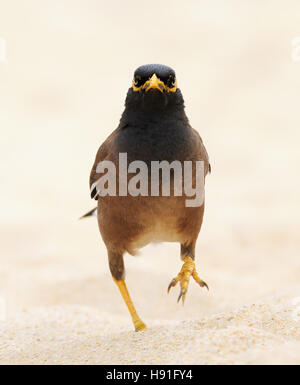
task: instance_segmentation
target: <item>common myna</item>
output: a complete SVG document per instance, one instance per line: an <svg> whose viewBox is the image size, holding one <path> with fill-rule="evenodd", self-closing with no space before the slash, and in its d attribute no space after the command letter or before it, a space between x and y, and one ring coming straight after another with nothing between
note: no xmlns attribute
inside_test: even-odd
<svg viewBox="0 0 300 385"><path fill-rule="evenodd" d="M191 275L201 287L207 287L206 283L198 277L195 267L195 245L202 224L204 209L204 199L199 206L186 204L187 194L176 194L175 183L183 176L175 172L175 168L170 167L170 194L161 194L163 182L162 175L159 176L159 195L151 189L151 175L144 176L140 173L138 180L134 180L137 193L128 193L128 184L141 170L141 166L134 166L125 177L120 174L126 169L128 164L135 161L142 161L150 169L153 162L158 163L163 161L193 164L197 162L203 164L203 181L210 168L207 152L197 131L191 127L184 110L184 101L172 68L157 64L149 64L136 68L132 85L128 91L125 103L125 108L118 126L99 148L90 176L91 198L98 200L98 206L84 216L88 216L97 213L99 229L107 249L109 265L112 276L119 289L131 315L136 331L143 330L146 326L137 314L125 283L124 253L135 254L139 249L152 242L180 242L183 265L178 275L171 282L168 291L180 281L181 292L178 299L184 302ZM115 182L108 179L100 180L109 168L109 163L115 164L116 172L111 172L110 177L115 177ZM147 189L141 194L141 184ZM193 173L192 180L194 187L196 178ZM109 195L108 190L110 182L112 187Z"/></svg>

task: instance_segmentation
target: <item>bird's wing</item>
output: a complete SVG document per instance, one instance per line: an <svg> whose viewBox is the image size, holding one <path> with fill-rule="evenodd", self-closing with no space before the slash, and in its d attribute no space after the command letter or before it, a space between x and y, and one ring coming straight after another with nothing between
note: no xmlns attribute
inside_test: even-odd
<svg viewBox="0 0 300 385"><path fill-rule="evenodd" d="M198 146L198 154L200 157L200 159L204 161L205 169L205 176L207 173L211 173L211 165L209 159L208 153L199 134L197 130L193 129L193 131L195 134L197 138Z"/></svg>
<svg viewBox="0 0 300 385"><path fill-rule="evenodd" d="M97 216L97 207L94 208L85 214L80 217L79 219L87 218L88 217L93 216Z"/></svg>
<svg viewBox="0 0 300 385"><path fill-rule="evenodd" d="M109 136L102 144L98 150L92 169L90 173L90 186L91 198L97 200L98 200L98 198L96 184L101 175L102 174L100 174L96 172L98 163L108 158L113 149L112 143L116 134L116 130L109 135Z"/></svg>

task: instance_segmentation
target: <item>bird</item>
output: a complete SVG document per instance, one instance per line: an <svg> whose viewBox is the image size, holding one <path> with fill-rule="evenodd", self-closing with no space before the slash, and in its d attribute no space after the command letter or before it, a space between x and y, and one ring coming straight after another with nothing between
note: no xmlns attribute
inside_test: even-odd
<svg viewBox="0 0 300 385"><path fill-rule="evenodd" d="M118 192L113 196L101 194L96 184L105 173L97 166L102 162L110 161L120 169L120 154L126 154L128 163L140 160L150 167L151 162L161 161L202 162L204 178L211 170L208 154L198 131L192 128L185 112L184 98L178 85L175 72L171 67L160 64L145 64L135 70L132 83L127 93L124 110L118 126L101 145L96 155L90 175L90 184L91 198L97 201L97 206L82 217L96 215L101 236L106 246L110 271L113 279L117 286L130 313L135 330L140 331L147 327L138 315L126 285L125 280L124 253L136 255L140 249L150 243L175 242L180 244L180 254L183 264L181 270L171 281L168 287L168 291L179 283L180 289L178 300L184 304L191 276L202 287L209 287L198 275L195 263L195 246L203 221L205 199L199 207L189 207L185 204L186 196L175 196L173 187L170 196L155 196L138 194L132 195ZM171 169L171 179L175 184L177 175ZM118 171L115 178L120 182L120 177ZM125 183L131 178L127 174ZM117 190L121 189L117 182ZM161 190L162 180L159 180ZM151 178L147 176L149 183Z"/></svg>

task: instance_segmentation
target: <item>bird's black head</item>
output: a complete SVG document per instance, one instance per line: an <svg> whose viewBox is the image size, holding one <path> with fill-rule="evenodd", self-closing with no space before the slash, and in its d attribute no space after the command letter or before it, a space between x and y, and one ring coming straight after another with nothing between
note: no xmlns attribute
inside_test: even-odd
<svg viewBox="0 0 300 385"><path fill-rule="evenodd" d="M183 107L184 102L180 91L177 86L177 81L175 71L171 68L167 66L159 64L148 64L139 67L135 70L132 85L128 92L126 103L126 107L133 107L137 110L163 110L168 107L171 108L177 106Z"/></svg>
<svg viewBox="0 0 300 385"><path fill-rule="evenodd" d="M162 93L175 93L177 89L177 82L175 72L172 68L159 64L147 64L149 65L144 65L137 68L134 74L134 80L133 78L132 88L134 92L148 92L151 90L157 90Z"/></svg>

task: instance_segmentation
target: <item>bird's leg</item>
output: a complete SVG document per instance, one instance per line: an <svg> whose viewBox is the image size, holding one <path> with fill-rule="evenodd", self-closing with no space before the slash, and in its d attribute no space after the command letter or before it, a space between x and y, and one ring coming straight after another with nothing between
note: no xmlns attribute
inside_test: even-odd
<svg viewBox="0 0 300 385"><path fill-rule="evenodd" d="M133 323L136 331L144 330L147 327L139 317L137 313L125 283L124 277L125 275L125 270L124 266L123 253L119 252L115 252L110 250L108 252L110 270L113 278L118 287L132 318Z"/></svg>
<svg viewBox="0 0 300 385"><path fill-rule="evenodd" d="M140 318L137 313L131 298L130 296L124 280L116 280L114 277L114 280L118 287L122 296L131 315L134 326L136 331L140 331L146 328L146 326L142 320Z"/></svg>
<svg viewBox="0 0 300 385"><path fill-rule="evenodd" d="M171 288L175 286L179 281L181 289L180 294L178 298L178 303L182 297L182 301L184 304L186 293L188 288L190 277L192 276L197 283L202 287L206 287L208 290L208 285L198 276L193 258L189 257L190 256L186 256L182 258L184 262L182 267L179 273L171 282L168 287L168 292L169 292Z"/></svg>

